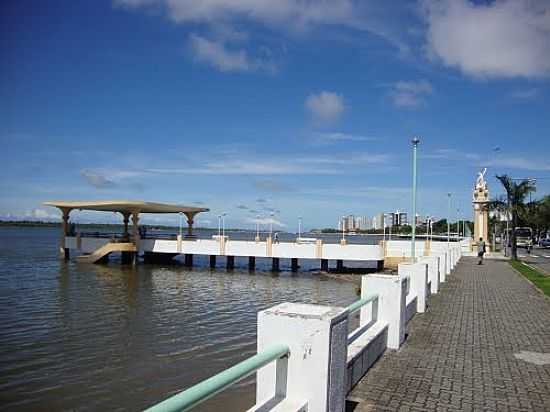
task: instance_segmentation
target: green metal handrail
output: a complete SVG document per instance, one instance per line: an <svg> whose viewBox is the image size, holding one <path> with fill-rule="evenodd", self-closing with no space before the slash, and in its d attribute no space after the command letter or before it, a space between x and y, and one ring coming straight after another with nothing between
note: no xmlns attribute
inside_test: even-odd
<svg viewBox="0 0 550 412"><path fill-rule="evenodd" d="M147 409L146 412L174 412L178 411L182 412L187 411L241 380L273 361L289 355L290 351L288 345L282 344L277 344L269 347L265 350L195 385Z"/></svg>
<svg viewBox="0 0 550 412"><path fill-rule="evenodd" d="M367 295L367 296L360 299L348 306L346 309L351 313L358 310L363 306L379 298L379 294L373 294L371 295Z"/></svg>

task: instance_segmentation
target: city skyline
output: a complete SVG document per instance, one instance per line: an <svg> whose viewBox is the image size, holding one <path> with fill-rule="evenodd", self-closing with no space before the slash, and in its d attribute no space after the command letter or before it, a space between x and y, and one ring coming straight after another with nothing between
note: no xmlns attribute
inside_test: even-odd
<svg viewBox="0 0 550 412"><path fill-rule="evenodd" d="M256 221L293 231L300 215L305 228L332 226L339 217L351 213L373 216L381 210L398 209L411 214L411 139L418 135L418 209L441 217L447 214L447 192L453 192L453 207L471 219L471 190L478 170L486 166L491 197L504 193L494 175L507 173L513 177L550 177L548 137L550 130L550 36L537 4L525 1L476 4L465 1L400 2L382 7L372 1L297 2L215 1L198 8L188 1L119 0L90 2L54 1L32 5L8 0L2 4L2 71L0 92L4 115L0 130L3 168L0 174L0 218L54 219L57 212L41 204L48 200L139 199L210 207L211 213L199 219L198 225L216 227L218 214L227 212L227 225L252 229ZM535 197L550 192L550 179L538 179ZM178 224L154 215L144 222ZM86 221L90 216L75 211L75 221ZM111 221L111 215L93 219ZM467 42L469 53L460 52ZM477 36L487 42L472 41Z"/></svg>

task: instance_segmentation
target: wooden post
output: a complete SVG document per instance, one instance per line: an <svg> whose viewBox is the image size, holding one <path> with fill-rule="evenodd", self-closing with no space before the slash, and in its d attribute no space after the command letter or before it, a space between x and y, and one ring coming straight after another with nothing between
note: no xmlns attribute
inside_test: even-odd
<svg viewBox="0 0 550 412"><path fill-rule="evenodd" d="M254 271L255 269L255 256L249 256L248 263L249 272L250 271Z"/></svg>
<svg viewBox="0 0 550 412"><path fill-rule="evenodd" d="M298 270L298 258L292 258L291 261L291 271L293 272L297 272Z"/></svg>
<svg viewBox="0 0 550 412"><path fill-rule="evenodd" d="M216 255L210 255L210 268L212 268L212 269L216 267Z"/></svg>
<svg viewBox="0 0 550 412"><path fill-rule="evenodd" d="M277 272L280 270L279 261L280 263L279 258L272 258L272 271Z"/></svg>
<svg viewBox="0 0 550 412"><path fill-rule="evenodd" d="M329 263L328 259L321 259L321 271L326 272L330 271L329 270Z"/></svg>

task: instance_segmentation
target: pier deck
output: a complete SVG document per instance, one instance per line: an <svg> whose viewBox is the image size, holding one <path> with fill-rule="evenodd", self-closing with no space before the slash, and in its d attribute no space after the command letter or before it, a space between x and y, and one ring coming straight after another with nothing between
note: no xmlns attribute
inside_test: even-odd
<svg viewBox="0 0 550 412"><path fill-rule="evenodd" d="M433 410L460 411L478 410L505 411L550 411L550 301L511 268L507 262L489 261L478 267L474 258L463 258L453 274L442 287L439 294L431 296L427 312L414 317L407 327L408 338L398 351L387 351L351 392L348 399L358 402L354 412L386 410L421 411Z"/></svg>

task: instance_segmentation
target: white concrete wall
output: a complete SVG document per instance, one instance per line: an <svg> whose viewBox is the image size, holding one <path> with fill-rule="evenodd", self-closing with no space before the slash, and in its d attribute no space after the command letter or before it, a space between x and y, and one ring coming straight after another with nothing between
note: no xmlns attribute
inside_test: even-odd
<svg viewBox="0 0 550 412"><path fill-rule="evenodd" d="M290 348L286 380L286 398L299 404L303 399L308 402L308 412L343 412L345 407L346 364L348 312L344 308L292 303L283 303L258 313L258 353L275 343L286 343ZM272 362L257 371L256 405L260 405L277 398L276 387L276 364Z"/></svg>
<svg viewBox="0 0 550 412"><path fill-rule="evenodd" d="M274 243L272 246L273 253L273 257L284 258L290 257L299 258L303 258L316 259L316 246L314 243L310 244L304 244L288 243Z"/></svg>
<svg viewBox="0 0 550 412"><path fill-rule="evenodd" d="M392 240L390 241L386 241L386 256L391 257L411 257L411 240ZM415 251L416 257L424 255L425 245L424 239L416 239L415 244Z"/></svg>
<svg viewBox="0 0 550 412"><path fill-rule="evenodd" d="M140 239L140 252L171 253L178 253L204 255L213 255L268 257L286 258L319 259L366 261L374 261L383 260L383 249L378 245L358 245L322 244L321 249L321 256L317 256L317 248L315 244L283 242L272 244L271 252L267 242L225 240L225 250L220 240L212 239L183 240L181 253L178 249L178 240L152 239ZM110 240L103 238L83 238L83 253L90 253ZM67 248L76 249L76 240L67 237L66 243Z"/></svg>
<svg viewBox="0 0 550 412"><path fill-rule="evenodd" d="M354 260L361 261L384 260L383 249L378 245L362 245L348 244L344 245L336 244L323 244L322 258L327 259Z"/></svg>
<svg viewBox="0 0 550 412"><path fill-rule="evenodd" d="M398 266L398 272L400 277L409 277L410 283L409 292L407 298L407 305L416 296L416 311L420 313L424 313L427 307L428 285L428 271L427 264L423 262L419 262L417 263L400 263Z"/></svg>
<svg viewBox="0 0 550 412"><path fill-rule="evenodd" d="M382 322L388 325L387 347L393 349L398 349L404 339L405 325L406 287L406 281L398 276L385 274L377 274L366 275L362 277L362 290L379 295L379 308L378 321Z"/></svg>
<svg viewBox="0 0 550 412"><path fill-rule="evenodd" d="M427 264L428 270L428 280L430 283L430 294L437 294L439 290L440 277L439 272L439 266L440 256L435 256L431 255L433 256L428 256L420 258L419 261Z"/></svg>

